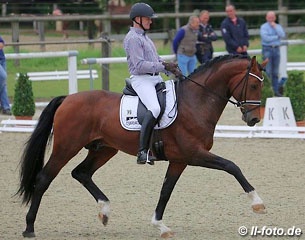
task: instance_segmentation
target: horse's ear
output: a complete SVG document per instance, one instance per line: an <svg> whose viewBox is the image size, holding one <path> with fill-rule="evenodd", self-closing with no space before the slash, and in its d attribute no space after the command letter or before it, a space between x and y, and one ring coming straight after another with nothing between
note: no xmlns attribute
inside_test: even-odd
<svg viewBox="0 0 305 240"><path fill-rule="evenodd" d="M264 70L266 66L269 61L268 57L267 59L264 60L261 65Z"/></svg>
<svg viewBox="0 0 305 240"><path fill-rule="evenodd" d="M251 67L254 68L255 68L257 64L256 57L257 56L253 56L251 59Z"/></svg>

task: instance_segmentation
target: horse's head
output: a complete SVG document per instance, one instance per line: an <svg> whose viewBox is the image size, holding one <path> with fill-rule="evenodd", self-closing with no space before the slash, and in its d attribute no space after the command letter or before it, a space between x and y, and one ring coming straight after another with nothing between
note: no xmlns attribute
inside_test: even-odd
<svg viewBox="0 0 305 240"><path fill-rule="evenodd" d="M261 96L261 92L263 84L263 77L262 72L268 61L269 60L265 60L262 64L257 63L255 55L251 60L246 70L242 72L243 76L241 79L235 78L235 84L232 84L232 89L230 89L231 94L237 101L237 106L240 107L242 114L242 119L246 122L248 126L253 126L260 121L260 113L259 109L261 101L260 102Z"/></svg>

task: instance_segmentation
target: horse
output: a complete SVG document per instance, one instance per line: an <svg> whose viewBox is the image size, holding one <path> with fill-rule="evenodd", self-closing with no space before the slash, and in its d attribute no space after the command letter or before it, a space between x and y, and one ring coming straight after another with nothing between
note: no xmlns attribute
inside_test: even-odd
<svg viewBox="0 0 305 240"><path fill-rule="evenodd" d="M30 206L26 216L26 228L23 232L23 237L35 237L34 224L43 195L63 167L84 147L88 150L86 157L71 173L73 178L80 182L91 194L99 206L98 216L104 226L108 224L110 209L110 202L108 198L91 179L94 173L120 151L136 156L138 147L139 131L127 131L120 125L119 114L120 100L123 94L102 90L94 90L81 92L66 96L60 96L53 98L42 112L34 130L25 144L20 163L20 183L17 193L22 199L22 203ZM158 135L162 137L166 159L157 159L168 161L168 166L157 205L153 214L151 222L159 231L162 238L174 237L174 232L163 223L163 215L172 192L179 178L187 166L198 166L213 169L222 170L234 176L250 199L253 211L257 213L265 213L265 206L257 192L244 176L240 168L232 161L216 155L210 152L213 144L213 136L216 125L228 101L240 108L243 121L249 126L253 126L260 121L260 113L259 109L263 82L262 72L268 61L258 63L255 56L251 58L238 55L223 55L215 58L200 66L191 75L176 81L177 99L177 116L174 122L166 128L159 131ZM53 140L53 147L49 158L44 166L46 145Z"/></svg>

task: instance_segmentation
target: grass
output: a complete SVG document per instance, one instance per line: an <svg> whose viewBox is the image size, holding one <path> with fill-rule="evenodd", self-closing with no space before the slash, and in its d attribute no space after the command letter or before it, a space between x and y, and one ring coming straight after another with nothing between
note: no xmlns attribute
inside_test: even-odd
<svg viewBox="0 0 305 240"><path fill-rule="evenodd" d="M67 70L67 58L63 57L57 58L47 58L25 59L20 59L20 65L18 66L14 65L15 60L7 60L8 84L8 96L12 99L14 92L14 87L16 79L16 73L20 72L22 73L44 71ZM49 81L33 82L33 88L35 99L50 99L56 96L68 94L68 81L64 80L60 81ZM84 58L93 58L101 57L101 52L99 44L92 47L90 47L86 44L80 44L76 46L57 45L50 50L54 51L75 50L79 51L78 60L78 69L88 69L88 65L81 65L80 60ZM121 92L125 84L125 78L129 76L127 65L126 63L119 63L117 64L110 64L110 81L109 83L110 91ZM290 45L288 48L288 61L293 62L305 62L305 55L300 53L305 52L305 45ZM119 57L126 56L122 47L122 43L112 43L112 57ZM157 48L160 55L171 54L171 48L170 44L164 45L162 41L155 41ZM102 78L101 66L97 65L93 65L94 68L98 70L100 78L94 81L94 89L102 89ZM90 84L89 80L78 80L78 91L83 91L90 90ZM260 38L252 38L250 41L250 49L260 49ZM215 51L225 51L224 42L220 39L214 43L214 47ZM31 47L22 47L22 52L38 52L37 45L35 50ZM14 48L6 46L5 53L12 53ZM296 35L294 39L305 38L301 35ZM51 38L60 38L60 36L54 37Z"/></svg>

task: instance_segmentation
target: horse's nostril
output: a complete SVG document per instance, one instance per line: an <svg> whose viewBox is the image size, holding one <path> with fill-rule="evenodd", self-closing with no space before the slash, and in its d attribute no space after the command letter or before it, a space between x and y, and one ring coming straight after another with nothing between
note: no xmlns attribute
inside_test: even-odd
<svg viewBox="0 0 305 240"><path fill-rule="evenodd" d="M248 122L248 126L253 126L257 123L261 121L260 120L259 118L252 118L254 119L250 119L252 120Z"/></svg>

